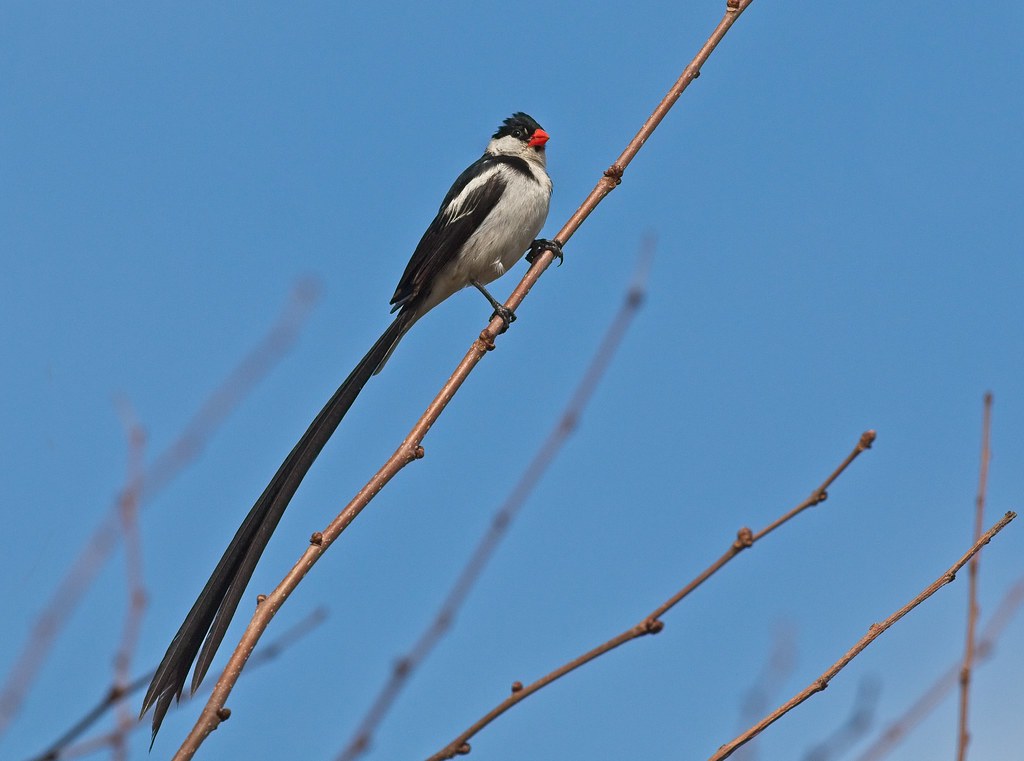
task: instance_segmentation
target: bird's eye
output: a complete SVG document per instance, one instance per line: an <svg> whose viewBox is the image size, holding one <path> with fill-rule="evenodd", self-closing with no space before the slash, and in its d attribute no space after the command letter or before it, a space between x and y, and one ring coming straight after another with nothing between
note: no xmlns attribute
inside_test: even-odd
<svg viewBox="0 0 1024 761"><path fill-rule="evenodd" d="M518 139L523 139L526 137L526 133L524 129L520 127L515 129L512 135Z"/></svg>

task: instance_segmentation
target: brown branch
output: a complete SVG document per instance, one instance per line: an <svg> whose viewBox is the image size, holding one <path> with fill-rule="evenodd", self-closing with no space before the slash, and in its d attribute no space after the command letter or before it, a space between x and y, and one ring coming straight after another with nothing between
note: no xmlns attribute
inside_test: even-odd
<svg viewBox="0 0 1024 761"><path fill-rule="evenodd" d="M890 723L874 742L858 756L856 761L879 761L891 753L905 736L931 713L957 684L961 663L954 663L898 718ZM1000 602L995 613L984 629L975 649L975 657L978 663L988 660L994 652L996 643L1005 628L1024 604L1024 577L1013 585Z"/></svg>
<svg viewBox="0 0 1024 761"><path fill-rule="evenodd" d="M44 751L27 761L61 761L87 755L113 746L123 738L122 729L118 729L76 744L72 744L112 708L123 704L135 694L147 687L156 671L152 670L121 687L114 685L100 701L77 721L59 738ZM322 607L316 609L286 630L278 638L262 647L253 655L249 665L250 670L258 668L270 662L326 620L326 610ZM184 696L183 703L209 693L209 685L194 694ZM135 732L143 726L134 716L129 732Z"/></svg>
<svg viewBox="0 0 1024 761"><path fill-rule="evenodd" d="M653 254L653 240L647 239L642 246L632 280L622 304L595 352L591 362L558 421L538 450L505 501L495 513L488 529L482 537L430 624L407 653L396 660L390 676L378 693L344 749L338 757L338 761L353 761L369 750L373 735L416 668L425 660L453 623L459 610L524 504L551 464L566 441L576 429L583 413L645 297L647 274Z"/></svg>
<svg viewBox="0 0 1024 761"><path fill-rule="evenodd" d="M767 529L755 534L748 528L741 528L727 551L680 591L634 626L556 669L540 679L525 687L519 682L512 684L512 694L496 706L434 755L429 757L428 761L439 761L470 753L469 740L496 719L517 704L546 686L580 667L625 643L649 634L659 633L665 627L660 617L694 590L742 551L753 545L755 541L769 533ZM862 435L856 446L840 466L811 496L820 495L816 503L806 499L800 506L786 514L785 521L793 517L806 508L823 500L826 486L832 483L845 468L861 453L870 447L875 438L875 431L868 431ZM782 524L777 520L770 528L775 528Z"/></svg>
<svg viewBox="0 0 1024 761"><path fill-rule="evenodd" d="M969 567L969 595L964 657L960 677L960 693L957 756L957 761L965 761L970 737L968 723L969 692L975 645L975 631L979 610L977 600L977 593L980 553L971 560ZM982 436L978 488L975 505L975 522L973 536L976 541L984 527L984 512L990 456L990 441L991 415L993 396L989 391L984 397Z"/></svg>
<svg viewBox="0 0 1024 761"><path fill-rule="evenodd" d="M228 414L295 342L299 330L318 294L318 286L309 280L297 284L280 316L268 332L203 404L170 447L160 454L145 471L138 486L138 505L144 505L199 455L207 441ZM0 736L4 733L21 708L28 691L60 631L116 546L121 536L120 522L121 500L120 494L101 523L73 563L32 627L26 642L0 690Z"/></svg>
<svg viewBox="0 0 1024 761"><path fill-rule="evenodd" d="M175 761L190 759L207 736L218 727L225 715L225 704L249 655L277 611L317 561L382 488L406 465L424 456L422 440L474 368L494 343L503 325L501 318L495 317L483 331L432 402L391 457L323 531L314 533L309 547L280 583L260 604L217 682L212 695L193 728L174 756ZM751 0L727 0L727 11L715 31L620 156L554 238L564 245L605 196L621 182L624 170L692 80L699 76L700 68ZM547 250L538 256L506 302L508 309L516 310L554 258L553 252Z"/></svg>
<svg viewBox="0 0 1024 761"><path fill-rule="evenodd" d="M1008 512L987 532L951 567L910 602L879 624L872 624L867 633L837 661L805 689L752 727L725 745L710 757L708 761L720 761L730 756L738 748L756 736L787 713L817 693L823 691L837 674L878 637L942 587L952 582L959 570L1017 515L1012 512Z"/></svg>

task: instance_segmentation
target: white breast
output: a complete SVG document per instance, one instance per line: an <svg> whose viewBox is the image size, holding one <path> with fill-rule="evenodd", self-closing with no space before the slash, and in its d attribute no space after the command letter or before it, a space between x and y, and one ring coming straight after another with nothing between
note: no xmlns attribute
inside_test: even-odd
<svg viewBox="0 0 1024 761"><path fill-rule="evenodd" d="M552 187L551 180L543 169L531 164L532 177L526 177L520 172L503 165L498 168L507 186L499 202L466 243L460 253L432 285L429 302L420 310L422 314L474 280L485 285L493 281L514 265L541 231L547 215Z"/></svg>

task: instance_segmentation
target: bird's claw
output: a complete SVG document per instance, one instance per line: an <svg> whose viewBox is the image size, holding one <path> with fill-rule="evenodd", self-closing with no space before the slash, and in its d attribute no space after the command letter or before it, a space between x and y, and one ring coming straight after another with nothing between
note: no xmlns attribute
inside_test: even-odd
<svg viewBox="0 0 1024 761"><path fill-rule="evenodd" d="M502 320L503 324L499 334L507 331L510 326L516 319L516 315L514 311L503 305L497 304L491 318L497 317Z"/></svg>
<svg viewBox="0 0 1024 761"><path fill-rule="evenodd" d="M564 260L562 243L555 239L537 239L532 242L529 253L525 257L528 263L532 264L544 251L549 250L558 261L560 267Z"/></svg>

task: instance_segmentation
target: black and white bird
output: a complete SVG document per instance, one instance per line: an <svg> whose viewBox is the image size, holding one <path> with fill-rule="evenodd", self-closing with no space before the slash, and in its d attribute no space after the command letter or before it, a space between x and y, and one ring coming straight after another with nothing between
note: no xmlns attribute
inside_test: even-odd
<svg viewBox="0 0 1024 761"><path fill-rule="evenodd" d="M509 270L529 248L529 259L546 248L561 258L561 246L557 241L535 240L547 216L553 184L546 171L545 146L550 136L527 114L519 112L504 121L489 142L483 155L458 176L412 255L391 301L396 317L323 408L284 461L239 528L172 641L153 678L143 702L142 715L152 707L154 740L171 701L180 697L190 666L196 661L191 690L196 690L207 672L260 557L296 489L370 377L379 372L403 336L416 321L455 292L472 285L481 291L507 326L515 316L487 292L485 286Z"/></svg>

